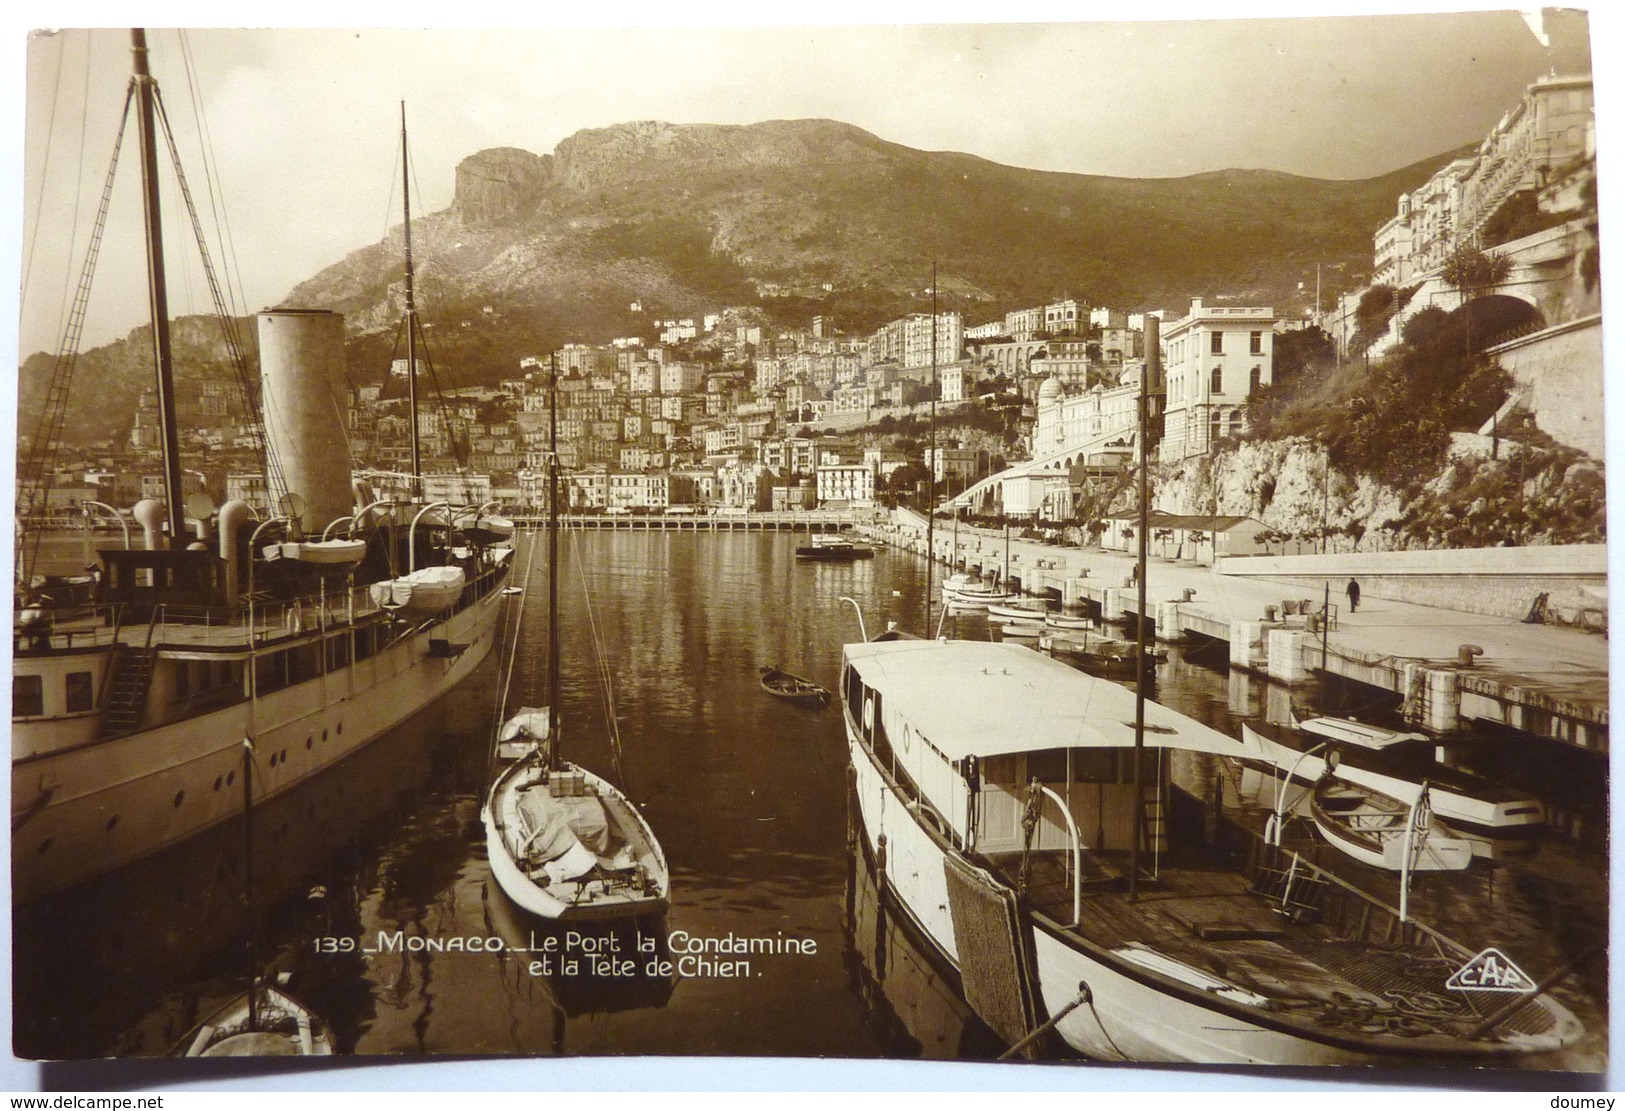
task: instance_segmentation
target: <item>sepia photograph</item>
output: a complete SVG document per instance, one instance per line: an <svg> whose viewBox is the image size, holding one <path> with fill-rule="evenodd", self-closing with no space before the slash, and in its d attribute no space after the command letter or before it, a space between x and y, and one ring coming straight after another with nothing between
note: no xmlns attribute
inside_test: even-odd
<svg viewBox="0 0 1625 1111"><path fill-rule="evenodd" d="M783 23L627 18L619 25L495 28L76 26L16 30L16 341L9 1014L14 1061L40 1090L130 1088L390 1061L576 1059L662 1083L653 1060L979 1064L978 1085L1131 1088L1180 1065L1186 1086L1275 1079L1516 1090L1604 1089L1609 1076L1609 627L1600 214L1591 14L1553 9L1158 18Z"/></svg>

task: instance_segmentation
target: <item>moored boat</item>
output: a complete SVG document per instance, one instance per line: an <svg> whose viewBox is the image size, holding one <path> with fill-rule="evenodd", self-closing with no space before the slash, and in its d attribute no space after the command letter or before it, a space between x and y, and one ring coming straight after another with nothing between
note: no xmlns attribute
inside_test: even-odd
<svg viewBox="0 0 1625 1111"><path fill-rule="evenodd" d="M521 758L501 772L491 788L483 810L488 858L494 879L514 904L534 916L567 922L598 921L658 914L669 908L669 872L660 846L636 807L608 781L568 761L550 757L551 744L539 741Z"/></svg>
<svg viewBox="0 0 1625 1111"><path fill-rule="evenodd" d="M660 843L636 806L617 786L564 758L559 708L561 671L558 608L558 542L557 361L549 374L550 407L548 485L548 709L523 708L504 724L496 739L498 759L517 753L519 757L497 773L481 810L491 874L507 898L524 911L539 918L571 923L639 918L664 913L670 902L670 873Z"/></svg>
<svg viewBox="0 0 1625 1111"><path fill-rule="evenodd" d="M12 724L12 847L14 903L39 899L144 858L244 812L239 755L246 737L265 758L256 780L257 801L274 797L330 767L434 702L473 672L491 651L510 550L474 545L454 570L466 578L431 617L405 628L374 601L367 587L409 562L414 549L448 553L462 540L413 497L355 506L345 433L330 389L344 363L343 317L321 309L275 309L257 314L261 407L247 414L264 435L273 514L233 499L217 509L183 493L169 333L162 262L155 249L147 266L154 308L151 330L164 468L164 498L138 502L133 515L146 536L142 549L103 550L92 604L34 600L15 611ZM60 441L55 433L38 437L23 480L22 505L44 504L54 467L47 452ZM60 429L72 391L73 343L64 340L40 425ZM132 32L135 71L130 88L147 132L154 122L157 87L147 68L146 35ZM145 201L155 221L160 207L156 174L144 172ZM24 533L23 581L31 582L38 537ZM220 318L228 350L244 350L229 317ZM349 536L337 545L311 539L342 528ZM89 289L89 261L80 288Z"/></svg>
<svg viewBox="0 0 1625 1111"><path fill-rule="evenodd" d="M1017 604L991 603L987 607L988 617L992 620L1006 624L1023 624L1038 627L1045 623L1046 609Z"/></svg>
<svg viewBox="0 0 1625 1111"><path fill-rule="evenodd" d="M1410 802L1339 779L1334 770L1323 776L1311 791L1310 806L1313 823L1326 841L1354 859L1373 867L1401 872L1462 870L1469 866L1474 855L1471 842L1442 834L1427 818L1426 787Z"/></svg>
<svg viewBox="0 0 1625 1111"><path fill-rule="evenodd" d="M1244 722L1242 736L1248 747L1246 762L1279 777L1289 777L1307 786L1320 781L1327 771L1327 755L1334 750L1339 756L1337 775L1343 782L1394 798L1416 798L1423 780L1428 783L1431 814L1447 835L1471 842L1475 856L1495 860L1536 851L1544 830L1545 809L1540 802L1523 791L1461 769L1439 763L1433 752L1434 741L1424 734L1392 730L1349 719L1318 716L1286 726Z"/></svg>
<svg viewBox="0 0 1625 1111"><path fill-rule="evenodd" d="M796 548L795 555L798 560L811 561L847 562L873 557L875 552L872 546L837 535L825 534L814 534L808 544Z"/></svg>
<svg viewBox="0 0 1625 1111"><path fill-rule="evenodd" d="M1071 631L1080 630L1089 630L1097 628L1097 623L1088 617L1072 615L1052 611L1045 615L1044 622L1047 627L1054 629Z"/></svg>
<svg viewBox="0 0 1625 1111"><path fill-rule="evenodd" d="M831 697L831 692L815 682L781 670L774 666L760 668L760 684L764 690L778 698L811 708L822 709L827 705Z"/></svg>
<svg viewBox="0 0 1625 1111"><path fill-rule="evenodd" d="M1097 634L1092 635L1086 630L1046 631L1039 636L1038 647L1040 651L1096 674L1129 675L1135 673L1137 642ZM1153 666L1166 660L1167 650L1151 644L1145 648L1146 661Z"/></svg>
<svg viewBox="0 0 1625 1111"><path fill-rule="evenodd" d="M956 608L985 608L991 605L1015 602L1020 596L1015 592L987 584L979 579L955 582L953 576L942 585L942 596L945 603Z"/></svg>
<svg viewBox="0 0 1625 1111"><path fill-rule="evenodd" d="M1071 1048L1095 1060L1304 1065L1413 1062L1509 1063L1571 1044L1581 1033L1580 1021L1546 992L1521 997L1447 985L1475 953L1291 854L1236 857L1212 845L1184 842L1168 820L1171 763L1195 757L1240 757L1244 745L1150 700L1143 701L1143 730L1136 730L1136 693L1029 652L1003 645L952 641L879 641L845 646L841 691L865 845L904 911L960 973L973 1006L1009 1042L1024 1038L1048 1021Z"/></svg>
<svg viewBox="0 0 1625 1111"><path fill-rule="evenodd" d="M307 1056L328 1056L334 1053L333 1037L325 1021L279 986L268 982L260 982L241 996L227 1002L176 1043L169 1055L176 1057Z"/></svg>

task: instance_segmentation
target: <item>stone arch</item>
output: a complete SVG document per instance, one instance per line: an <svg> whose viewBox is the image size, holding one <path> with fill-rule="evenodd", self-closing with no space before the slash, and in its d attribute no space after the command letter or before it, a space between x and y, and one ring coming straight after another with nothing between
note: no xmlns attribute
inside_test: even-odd
<svg viewBox="0 0 1625 1111"><path fill-rule="evenodd" d="M1523 290L1499 290L1467 300L1449 315L1458 319L1465 313L1470 324L1474 350L1479 350L1544 328L1549 324L1534 298Z"/></svg>

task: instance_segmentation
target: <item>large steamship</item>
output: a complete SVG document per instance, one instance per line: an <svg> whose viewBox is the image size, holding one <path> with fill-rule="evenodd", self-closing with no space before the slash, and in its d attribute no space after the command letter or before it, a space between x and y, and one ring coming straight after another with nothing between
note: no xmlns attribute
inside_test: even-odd
<svg viewBox="0 0 1625 1111"><path fill-rule="evenodd" d="M504 544L512 526L485 507L424 501L414 471L394 497L353 478L334 385L343 382L343 316L323 310L275 310L258 314L260 413L278 510L260 513L238 500L215 509L207 498L182 499L160 247L152 276L154 352L165 447L166 498L135 505L145 547L102 550L98 574L77 585L32 574L28 537L20 543L18 608L14 611L12 825L14 902L28 902L110 872L242 813L249 785L256 805L333 765L439 698L475 670L492 648L512 550ZM132 100L143 115L143 146L150 139L156 87L146 69L145 37L135 32ZM58 441L71 361L54 378L36 449ZM150 263L158 186L145 157ZM49 461L30 460L31 480L49 482ZM43 489L24 489L23 508L44 504ZM408 294L408 333L415 336L415 314Z"/></svg>

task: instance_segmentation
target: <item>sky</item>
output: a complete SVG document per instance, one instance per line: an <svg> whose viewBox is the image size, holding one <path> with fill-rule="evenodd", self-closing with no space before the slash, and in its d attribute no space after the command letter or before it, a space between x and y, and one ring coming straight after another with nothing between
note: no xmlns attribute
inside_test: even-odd
<svg viewBox="0 0 1625 1111"><path fill-rule="evenodd" d="M999 10L1000 23L942 23L944 6L821 8L822 26L759 25L774 18L757 9L694 8L683 25L563 26L495 31L441 26L430 30L309 28L344 15L342 4L278 11L289 18L311 13L305 29L149 31L153 62L195 194L205 189L201 118L233 251L214 262L240 286L238 312L274 305L296 284L355 249L377 242L399 217L399 114L405 101L413 155L414 212L437 211L451 203L456 163L481 149L507 145L545 154L574 131L640 119L712 124L818 117L844 121L911 148L964 151L1013 166L1078 173L1162 178L1239 166L1339 178L1375 176L1482 137L1538 75L1590 70L1585 15L1548 11L1546 47L1517 11L1396 14L1280 18L1281 4L1223 8L1266 18L1161 20L1129 23L1057 22L1054 8L1020 0ZM127 31L83 29L15 36L4 45L26 57L26 157L12 184L21 226L22 351L54 348L102 179L130 71ZM145 313L132 139L96 280L85 340L92 345L125 334ZM201 273L171 216L172 304L176 312L209 311ZM1216 10L1152 3L1134 11L1172 17ZM112 20L79 19L78 27L130 20L137 12L118 10ZM636 24L637 7L617 7L617 18ZM71 27L72 4L50 14ZM194 29L220 16L194 11Z"/></svg>

